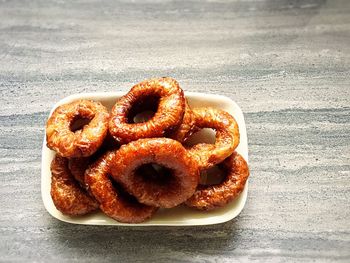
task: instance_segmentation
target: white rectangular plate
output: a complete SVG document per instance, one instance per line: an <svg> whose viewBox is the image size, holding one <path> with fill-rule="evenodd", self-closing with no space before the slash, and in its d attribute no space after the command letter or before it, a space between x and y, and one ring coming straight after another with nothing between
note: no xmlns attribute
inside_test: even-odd
<svg viewBox="0 0 350 263"><path fill-rule="evenodd" d="M41 183L42 198L46 209L52 216L62 221L76 224L97 225L116 225L139 226L153 226L157 225L170 226L185 226L206 225L222 223L230 220L236 217L242 210L245 204L247 198L248 182L246 184L244 190L237 199L224 207L213 211L198 211L182 205L171 209L161 209L148 221L138 224L130 224L120 223L106 216L101 212L97 212L86 216L72 217L64 215L56 209L50 195L50 189L51 179L50 164L55 154L54 152L46 147L46 140L44 136L42 152ZM235 118L238 123L240 132L240 144L236 150L248 161L248 150L246 128L243 113L237 104L228 97L218 95L187 92L186 96L191 107L212 107L224 110L230 113ZM54 109L60 105L71 102L78 99L89 99L99 101L109 109L111 109L117 99L125 94L120 92L114 92L110 93L88 93L72 95L61 100L55 105L50 114L51 115Z"/></svg>

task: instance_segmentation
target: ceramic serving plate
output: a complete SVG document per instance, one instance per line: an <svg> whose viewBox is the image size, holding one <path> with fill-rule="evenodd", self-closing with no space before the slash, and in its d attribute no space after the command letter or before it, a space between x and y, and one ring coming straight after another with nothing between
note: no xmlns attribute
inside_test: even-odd
<svg viewBox="0 0 350 263"><path fill-rule="evenodd" d="M148 221L138 224L130 224L120 223L106 216L101 212L97 212L86 216L72 217L64 215L56 209L50 195L50 187L51 181L50 164L55 154L54 152L46 147L46 139L44 138L42 153L41 184L42 198L46 209L52 216L62 221L75 224L98 225L115 225L138 226L187 226L206 225L222 223L230 220L236 217L242 210L246 202L248 189L248 182L246 183L245 188L238 198L223 208L208 212L195 210L182 205L171 209L161 209ZM248 161L248 150L246 128L243 113L237 104L227 97L218 95L186 92L186 96L191 107L212 107L224 110L230 113L235 118L238 123L240 131L240 144L236 150ZM61 100L54 106L50 114L57 107L62 104L71 102L80 99L89 99L99 101L109 109L115 104L116 100L124 94L120 92L113 92L111 93L88 93L72 95ZM199 133L190 140L204 141L213 140L213 132L210 130L205 130Z"/></svg>

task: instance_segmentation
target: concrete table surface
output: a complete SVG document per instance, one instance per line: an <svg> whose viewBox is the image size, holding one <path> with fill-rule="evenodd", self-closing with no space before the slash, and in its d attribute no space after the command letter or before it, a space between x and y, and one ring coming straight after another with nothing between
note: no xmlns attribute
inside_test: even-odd
<svg viewBox="0 0 350 263"><path fill-rule="evenodd" d="M350 0L219 1L64 1L33 1L1 0L0 5L0 238L0 261L50 261L185 262L225 262L254 260L267 262L302 261L350 261L350 13ZM126 91L134 84L144 79L157 76L171 76L177 79L185 91L197 91L229 96L240 105L245 114L248 133L251 175L247 204L241 214L232 221L219 225L200 227L159 227L143 228L82 226L63 223L51 217L46 211L41 200L40 185L41 149L45 123L50 109L56 101L72 93L103 91Z"/></svg>

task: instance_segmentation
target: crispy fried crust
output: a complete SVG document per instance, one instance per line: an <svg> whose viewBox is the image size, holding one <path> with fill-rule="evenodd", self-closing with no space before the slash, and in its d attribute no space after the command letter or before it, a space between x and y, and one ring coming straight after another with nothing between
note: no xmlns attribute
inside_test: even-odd
<svg viewBox="0 0 350 263"><path fill-rule="evenodd" d="M71 173L75 180L78 181L81 186L84 186L85 184L84 179L84 175L86 170L91 162L91 158L87 157L82 157L78 158L72 158L68 160L68 166Z"/></svg>
<svg viewBox="0 0 350 263"><path fill-rule="evenodd" d="M93 194L100 204L100 209L108 216L120 222L129 223L139 223L144 221L151 217L157 210L157 208L141 204L122 190L120 186L111 184L112 182L109 177L111 160L115 156L115 152L109 151L101 157L86 170L85 177L85 181L91 193Z"/></svg>
<svg viewBox="0 0 350 263"><path fill-rule="evenodd" d="M115 139L122 144L142 138L161 137L177 128L180 124L183 118L185 102L184 94L177 81L169 77L146 80L134 86L133 86L131 90L117 101L112 110L112 117L109 123L109 128L110 132ZM158 107L155 107L156 112L152 118L145 122L139 123L130 123L129 116L134 107L149 102L158 103Z"/></svg>
<svg viewBox="0 0 350 263"><path fill-rule="evenodd" d="M231 155L238 145L240 140L239 129L236 120L228 113L224 111L212 108L196 108L192 110L195 117L195 125L198 129L207 128L213 128L216 132L216 139L215 144L200 143L193 146L188 149L191 155L197 160L200 169L206 169L216 164L221 162Z"/></svg>
<svg viewBox="0 0 350 263"><path fill-rule="evenodd" d="M185 111L183 119L180 125L175 131L171 133L169 137L183 143L196 131L195 123L195 119L191 109L186 99L185 107Z"/></svg>
<svg viewBox="0 0 350 263"><path fill-rule="evenodd" d="M57 107L48 120L46 127L46 134L47 146L51 149L57 152L61 156L70 158L73 157L86 157L92 155L101 145L107 133L108 129L109 114L106 108L101 103L88 100L80 100ZM90 119L89 124L85 125L82 130L74 132L71 129L71 124L78 118L85 118Z"/></svg>
<svg viewBox="0 0 350 263"><path fill-rule="evenodd" d="M183 202L191 196L192 196L199 182L199 172L197 164L180 143L174 140L166 138L155 138L151 139L141 139L122 146L116 154L111 164L112 177L121 184L127 191L138 199L142 203L149 205L166 208L171 208ZM140 172L139 169L143 165L152 163L157 164L169 169L162 178L157 174L146 175L147 171Z"/></svg>
<svg viewBox="0 0 350 263"><path fill-rule="evenodd" d="M112 136L108 133L103 142L101 146L92 156L86 157L70 158L68 161L68 165L71 172L74 178L79 182L81 186L86 187L84 180L84 176L85 172L89 165L96 161L99 158L107 151L111 150L115 150L119 148L119 146Z"/></svg>
<svg viewBox="0 0 350 263"><path fill-rule="evenodd" d="M93 198L89 196L87 192L81 188L77 182L75 181L68 168L68 161L66 158L56 155L51 164L51 171L52 175L51 184L51 196L54 204L59 211L66 215L70 215L74 216L87 214L97 209L98 208L98 204Z"/></svg>
<svg viewBox="0 0 350 263"><path fill-rule="evenodd" d="M235 152L220 164L225 172L226 176L223 182L217 185L207 186L200 185L193 196L186 201L186 205L200 210L211 210L225 205L233 200L243 191L244 187L249 175L249 169L247 163L242 156Z"/></svg>

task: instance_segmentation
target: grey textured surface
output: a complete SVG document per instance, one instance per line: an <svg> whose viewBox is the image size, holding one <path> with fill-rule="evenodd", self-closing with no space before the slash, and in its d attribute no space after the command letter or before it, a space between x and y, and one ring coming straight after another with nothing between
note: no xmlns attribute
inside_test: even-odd
<svg viewBox="0 0 350 263"><path fill-rule="evenodd" d="M146 1L142 2L112 1L13 1L1 0L0 5L0 210L0 261L26 260L41 261L57 260L74 261L174 261L200 262L207 261L230 262L234 260L283 261L350 261L350 11L350 1L302 0L260 1ZM133 84L150 76L174 76L185 90L227 95L236 101L245 113L248 132L251 173L249 195L245 209L236 219L221 225L189 228L173 227L136 228L80 226L65 224L51 217L43 206L40 193L40 169L41 147L45 122L49 111L55 102L71 93L102 91L126 91Z"/></svg>

